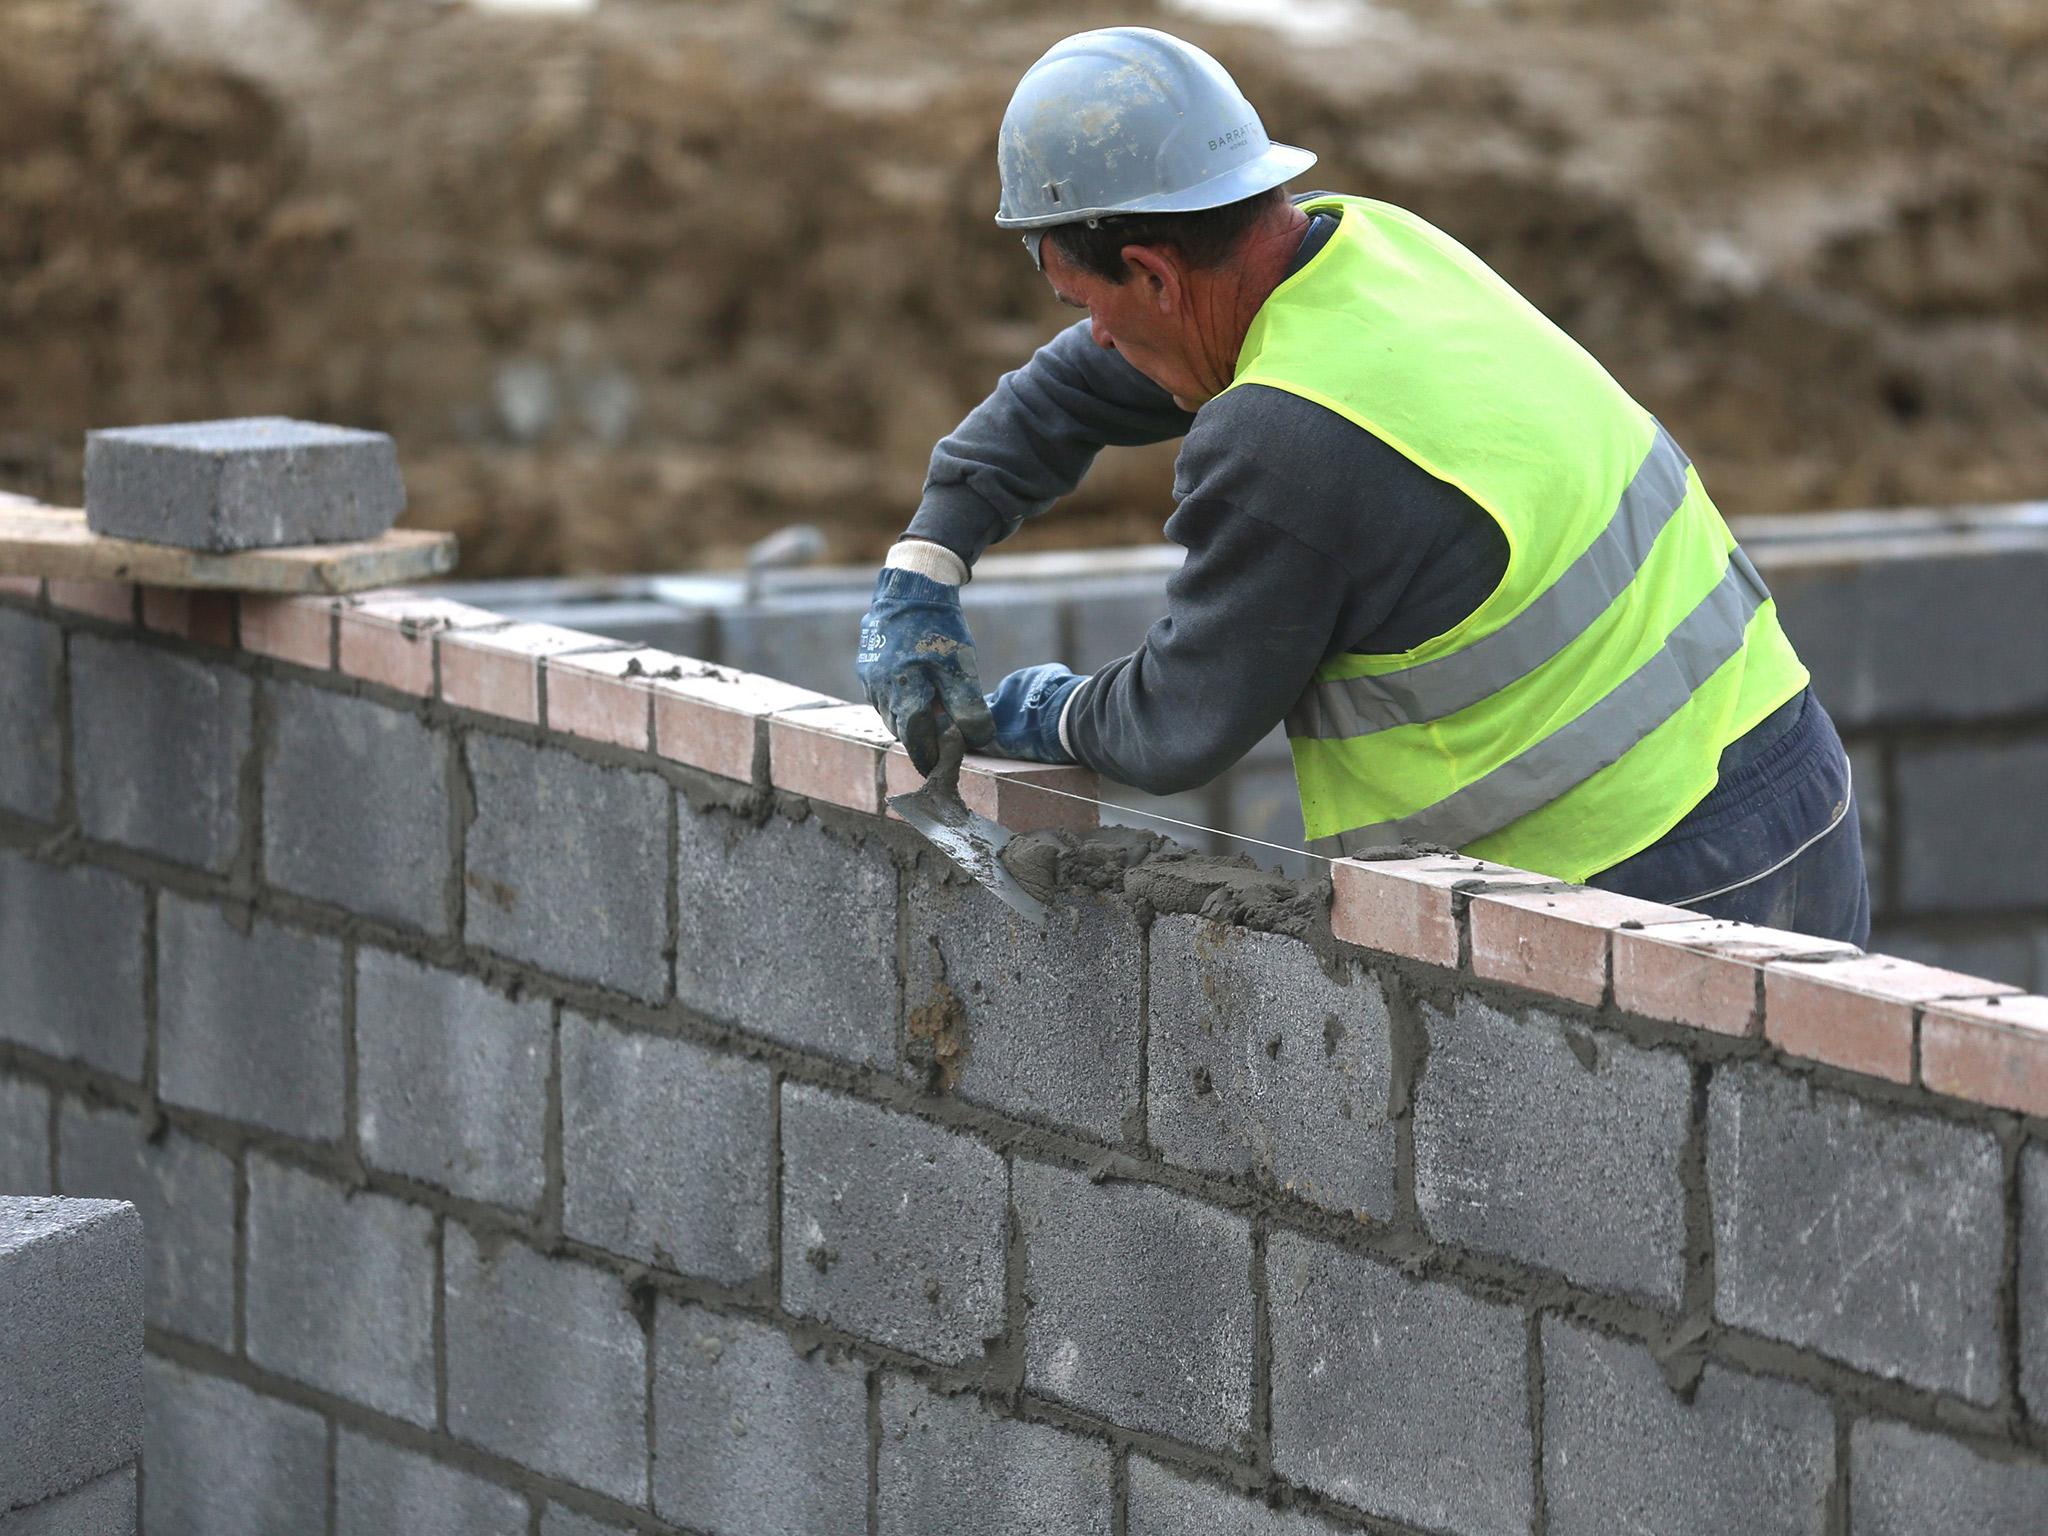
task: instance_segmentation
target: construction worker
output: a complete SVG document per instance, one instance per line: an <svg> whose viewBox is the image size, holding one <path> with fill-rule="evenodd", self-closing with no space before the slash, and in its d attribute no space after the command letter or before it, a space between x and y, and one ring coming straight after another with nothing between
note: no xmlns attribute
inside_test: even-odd
<svg viewBox="0 0 2048 1536"><path fill-rule="evenodd" d="M1024 74L1001 123L999 227L1016 231L1060 302L1088 312L1018 368L935 449L920 507L879 575L856 663L868 697L925 772L950 721L971 745L1038 762L1079 762L1118 782L1166 795L1212 780L1285 719L1311 852L1333 856L1425 843L1714 915L1865 943L1868 900L1849 762L1759 579L1674 439L1585 352L1454 239L1403 209L1361 197L1285 192L1316 157L1268 138L1259 116L1214 58L1150 28L1109 28L1063 39ZM1182 438L1166 537L1187 549L1161 618L1137 651L1084 678L1053 662L1013 672L984 697L958 595L979 555L1077 485L1101 447Z"/></svg>

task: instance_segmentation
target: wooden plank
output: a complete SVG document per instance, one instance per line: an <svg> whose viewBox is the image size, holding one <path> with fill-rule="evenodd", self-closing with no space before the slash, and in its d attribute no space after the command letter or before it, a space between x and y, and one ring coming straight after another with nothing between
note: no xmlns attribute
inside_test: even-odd
<svg viewBox="0 0 2048 1536"><path fill-rule="evenodd" d="M394 528L376 540L213 553L101 536L87 528L83 511L23 505L0 499L0 574L75 580L128 581L152 586L288 594L339 594L420 580L453 570L458 544L453 533Z"/></svg>

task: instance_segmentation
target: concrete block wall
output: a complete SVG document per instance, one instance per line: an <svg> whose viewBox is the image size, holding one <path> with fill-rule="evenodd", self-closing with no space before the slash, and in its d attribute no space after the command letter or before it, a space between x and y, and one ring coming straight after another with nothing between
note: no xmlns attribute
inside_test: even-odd
<svg viewBox="0 0 2048 1536"><path fill-rule="evenodd" d="M1071 775L970 760L963 789L987 813L1060 823L1032 841L1055 915L1032 931L879 809L906 766L857 712L788 684L423 596L162 603L130 588L0 590L0 676L36 680L8 782L43 787L0 813L0 1181L135 1204L148 1251L141 1509L149 1536L421 1531L552 1536L1097 1532L1105 1536L1571 1533L2037 1531L2048 1500L2048 1000L1993 981L1594 893L1463 858L1336 863L1294 882L1105 827Z"/></svg>

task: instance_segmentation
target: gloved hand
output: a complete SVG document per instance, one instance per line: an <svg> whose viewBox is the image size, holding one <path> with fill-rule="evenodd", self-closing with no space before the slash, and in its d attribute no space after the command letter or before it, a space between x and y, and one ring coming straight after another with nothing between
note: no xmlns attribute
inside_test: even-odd
<svg viewBox="0 0 2048 1536"><path fill-rule="evenodd" d="M1059 720L1069 695L1086 679L1060 664L1048 663L1022 669L1006 676L986 701L994 724L994 752L1005 757L1062 765L1076 761L1060 741Z"/></svg>
<svg viewBox="0 0 2048 1536"><path fill-rule="evenodd" d="M969 748L987 746L995 731L977 676L974 646L960 604L958 587L903 568L885 567L878 576L870 608L862 619L856 669L868 700L905 747L919 773L929 774L938 761L938 746L949 721L958 726Z"/></svg>

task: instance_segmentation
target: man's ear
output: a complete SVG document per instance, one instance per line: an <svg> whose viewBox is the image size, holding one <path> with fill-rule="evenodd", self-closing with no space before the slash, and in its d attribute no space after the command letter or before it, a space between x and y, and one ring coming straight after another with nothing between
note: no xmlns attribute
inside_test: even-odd
<svg viewBox="0 0 2048 1536"><path fill-rule="evenodd" d="M1132 280L1144 283L1146 295L1160 314L1171 314L1180 308L1184 290L1183 275L1177 253L1166 247L1133 244L1123 247L1120 254L1132 274Z"/></svg>

